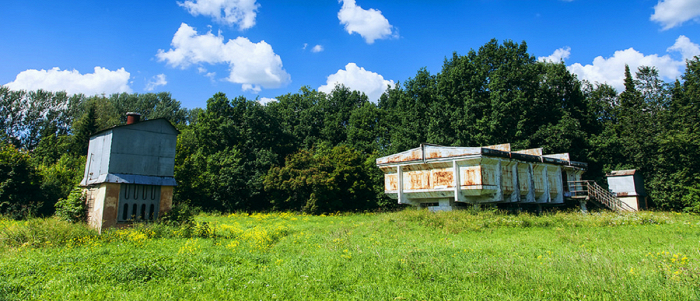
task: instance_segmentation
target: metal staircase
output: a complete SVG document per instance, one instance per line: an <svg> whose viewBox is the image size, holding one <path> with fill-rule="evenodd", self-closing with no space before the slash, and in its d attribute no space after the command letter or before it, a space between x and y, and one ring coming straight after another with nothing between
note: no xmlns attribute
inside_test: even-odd
<svg viewBox="0 0 700 301"><path fill-rule="evenodd" d="M595 181L589 180L585 180L581 181L568 181L571 194L571 198L590 201L604 206L616 212L635 212L637 210L618 199L614 194L598 185Z"/></svg>

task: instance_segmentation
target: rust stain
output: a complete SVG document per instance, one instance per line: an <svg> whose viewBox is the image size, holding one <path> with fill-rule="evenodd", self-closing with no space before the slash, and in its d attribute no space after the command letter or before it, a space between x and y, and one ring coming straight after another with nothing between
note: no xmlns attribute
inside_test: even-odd
<svg viewBox="0 0 700 301"><path fill-rule="evenodd" d="M405 174L408 179L408 181L406 189L411 190L426 189L430 188L430 171L413 171Z"/></svg>
<svg viewBox="0 0 700 301"><path fill-rule="evenodd" d="M406 162L411 161L422 160L421 150L417 149L406 153L402 153L394 155L386 159L386 162L379 162L382 163L393 163Z"/></svg>
<svg viewBox="0 0 700 301"><path fill-rule="evenodd" d="M454 176L452 171L436 171L433 173L434 179L434 183L435 187L440 186L454 187Z"/></svg>
<svg viewBox="0 0 700 301"><path fill-rule="evenodd" d="M508 152L510 152L510 143L507 143L503 144L493 145L487 146L482 147L484 148L496 150Z"/></svg>
<svg viewBox="0 0 700 301"><path fill-rule="evenodd" d="M552 158L566 161L570 161L570 157L568 153L563 153L559 154L553 154L543 155L543 157L548 158Z"/></svg>
<svg viewBox="0 0 700 301"><path fill-rule="evenodd" d="M475 167L471 167L465 168L465 177L462 178L462 185L470 186L477 185L481 185L481 170L480 166L473 166Z"/></svg>
<svg viewBox="0 0 700 301"><path fill-rule="evenodd" d="M543 152L543 149L541 148L535 148L533 149L528 149L516 151L514 153L524 154L529 155L538 156L542 156Z"/></svg>
<svg viewBox="0 0 700 301"><path fill-rule="evenodd" d="M518 166L519 187L521 192L527 192L529 189L529 177L528 179L529 170L528 165L523 164L522 166Z"/></svg>
<svg viewBox="0 0 700 301"><path fill-rule="evenodd" d="M613 171L610 173L609 173L605 175L609 177L614 176L625 176L634 175L636 172L636 170L620 170L618 171Z"/></svg>
<svg viewBox="0 0 700 301"><path fill-rule="evenodd" d="M385 180L385 190L390 191L398 190L398 175L394 174L392 175L386 175Z"/></svg>
<svg viewBox="0 0 700 301"><path fill-rule="evenodd" d="M513 173L511 169L507 167L503 167L505 168L502 168L502 181L503 189L507 192L511 192L514 190L513 183Z"/></svg>
<svg viewBox="0 0 700 301"><path fill-rule="evenodd" d="M437 151L432 151L428 153L427 158L432 159L436 158L440 158L441 157L441 153Z"/></svg>

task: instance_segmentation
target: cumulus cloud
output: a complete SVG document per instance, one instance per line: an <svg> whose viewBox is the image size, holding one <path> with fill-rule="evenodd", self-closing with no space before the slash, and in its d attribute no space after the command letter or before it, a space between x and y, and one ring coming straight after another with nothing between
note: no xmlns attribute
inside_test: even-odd
<svg viewBox="0 0 700 301"><path fill-rule="evenodd" d="M384 93L388 86L394 86L394 80L386 80L379 74L374 72L368 71L363 68L359 67L354 63L349 63L345 66L345 70L341 69L337 72L328 76L326 84L319 87L318 90L325 93L331 93L336 85L342 84L351 89L363 92L367 95L370 101L377 102L381 95Z"/></svg>
<svg viewBox="0 0 700 301"><path fill-rule="evenodd" d="M682 56L683 60L691 59L695 56L700 55L700 46L697 44L691 42L690 39L683 35L681 35L672 46L667 49L668 52L673 51L680 52Z"/></svg>
<svg viewBox="0 0 700 301"><path fill-rule="evenodd" d="M360 34L365 39L366 43L371 44L378 39L385 39L396 36L393 26L389 24L389 21L382 15L381 11L374 9L370 9L366 10L356 5L355 0L339 0L343 2L342 7L338 13L339 22L344 25L345 29L349 34L356 33Z"/></svg>
<svg viewBox="0 0 700 301"><path fill-rule="evenodd" d="M129 93L132 91L128 84L130 76L130 73L123 68L113 71L98 66L94 68L94 73L81 74L76 70L61 70L57 67L47 70L43 70L30 69L19 73L16 77L14 81L6 84L10 89L17 90L36 90L41 89L49 91L64 91L69 94L77 94L81 93L87 95L108 94L125 92Z"/></svg>
<svg viewBox="0 0 700 301"><path fill-rule="evenodd" d="M241 84L244 91L249 90L257 93L263 88L277 88L290 82L290 76L283 68L282 61L279 55L275 54L271 46L264 41L253 43L245 37L239 37L224 43L224 38L221 34L215 35L210 32L199 35L194 28L183 23L175 34L171 43L172 48L167 51L159 50L156 56L159 61L164 61L172 67L186 68L194 64L228 64L230 73L226 80L233 83Z"/></svg>
<svg viewBox="0 0 700 301"><path fill-rule="evenodd" d="M658 2L654 8L654 12L649 19L659 23L664 27L661 29L666 30L678 26L687 21L692 20L698 21L700 18L700 1L694 0L663 0Z"/></svg>
<svg viewBox="0 0 700 301"><path fill-rule="evenodd" d="M266 105L272 102L277 102L277 99L273 98L261 97L263 98L258 99L258 102L263 105Z"/></svg>
<svg viewBox="0 0 700 301"><path fill-rule="evenodd" d="M312 49L311 51L315 53L317 53L323 51L324 49L322 45L315 45Z"/></svg>
<svg viewBox="0 0 700 301"><path fill-rule="evenodd" d="M156 87L163 86L167 84L166 76L164 74L160 74L151 78L146 84L145 90L148 91L153 91Z"/></svg>
<svg viewBox="0 0 700 301"><path fill-rule="evenodd" d="M554 51L555 52L551 55L546 57L538 57L538 61L543 62L549 62L558 63L562 61L564 61L570 56L570 52L571 48L570 47L566 47L564 48L560 48Z"/></svg>
<svg viewBox="0 0 700 301"><path fill-rule="evenodd" d="M185 8L188 12L194 16L202 15L210 17L220 24L236 25L241 29L247 29L253 27L255 24L256 12L259 6L255 0L188 0L184 2L178 2L179 5Z"/></svg>
<svg viewBox="0 0 700 301"><path fill-rule="evenodd" d="M616 51L612 57L604 58L601 56L596 57L591 64L583 65L579 63L572 64L568 68L571 72L577 74L578 78L587 80L590 82L607 83L620 91L624 89L624 67L628 64L633 73L640 66L652 66L657 68L660 76L669 80L674 80L680 76L685 65L685 59L690 57L694 54L700 53L700 46L691 42L686 36L679 36L674 45L668 48L667 51L674 51L681 52L683 60L676 60L667 54L662 56L655 54L646 55L631 48L624 50Z"/></svg>

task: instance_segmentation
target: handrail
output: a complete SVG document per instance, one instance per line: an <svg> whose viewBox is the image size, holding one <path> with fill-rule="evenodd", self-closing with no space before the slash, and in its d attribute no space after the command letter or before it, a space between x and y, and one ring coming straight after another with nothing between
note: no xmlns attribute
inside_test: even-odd
<svg viewBox="0 0 700 301"><path fill-rule="evenodd" d="M618 212L625 211L631 212L638 211L619 199L612 193L604 189L594 181L590 180L583 180L581 181L568 181L572 197L577 198L593 199L613 210Z"/></svg>

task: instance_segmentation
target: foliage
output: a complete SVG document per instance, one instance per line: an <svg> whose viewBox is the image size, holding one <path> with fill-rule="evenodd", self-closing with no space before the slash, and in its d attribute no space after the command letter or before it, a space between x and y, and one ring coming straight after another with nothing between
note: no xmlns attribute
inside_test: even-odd
<svg viewBox="0 0 700 301"><path fill-rule="evenodd" d="M75 187L66 198L62 198L55 204L56 212L55 214L58 219L74 223L79 222L85 222L87 218L87 200L85 191L79 187Z"/></svg>
<svg viewBox="0 0 700 301"><path fill-rule="evenodd" d="M43 211L48 215L53 211L53 207L57 200L67 198L70 193L79 183L82 178L86 160L86 156L74 157L68 154L64 154L57 162L51 165L39 165L38 170L41 176L41 190L45 200Z"/></svg>
<svg viewBox="0 0 700 301"><path fill-rule="evenodd" d="M90 135L96 131L126 123L126 112L139 112L144 119L166 118L180 130L174 168L177 181L174 196L177 202L186 202L205 211L253 211L277 209L323 212L385 208L393 202L384 195L382 175L372 162L378 157L407 150L424 143L452 146L480 146L509 143L513 149L542 148L545 153L570 153L572 160L589 163L585 177L604 185L606 172L634 168L645 178L645 186L654 207L666 210L694 210L693 189L700 178L700 67L700 56L687 60L685 73L672 84L665 83L654 66L618 70L624 77L624 90L619 92L608 84L579 81L563 63L539 62L528 50L527 43L492 40L477 49L446 57L441 69L435 75L421 67L414 76L389 88L374 104L362 93L339 84L328 94L303 86L298 92L277 96L277 101L264 105L244 97L228 98L223 92L212 95L205 108L185 109L168 93L93 95L68 95L64 92L16 91L0 86L0 140L31 157L25 169L42 177L24 182L41 187L31 192L33 205L23 205L23 214L50 214L57 199L66 198L80 175ZM9 203L3 199L0 211L6 211Z"/></svg>
<svg viewBox="0 0 700 301"><path fill-rule="evenodd" d="M174 205L170 211L165 213L165 215L159 217L160 222L166 225L180 226L187 224L194 224L194 217L197 213L198 209L191 206L185 202L181 202Z"/></svg>
<svg viewBox="0 0 700 301"><path fill-rule="evenodd" d="M17 149L12 145L0 141L0 215L7 215L14 219L23 219L32 216L37 216L43 203L42 200L40 186L40 175L31 163L31 159L28 154Z"/></svg>
<svg viewBox="0 0 700 301"><path fill-rule="evenodd" d="M340 211L365 210L374 208L378 205L370 201L375 198L370 173L373 166L367 166L366 157L361 153L346 146L340 145L327 150L322 147L309 151L302 150L288 157L284 167L273 167L265 178L265 190L269 191L274 210L298 210L309 213L316 214Z"/></svg>

